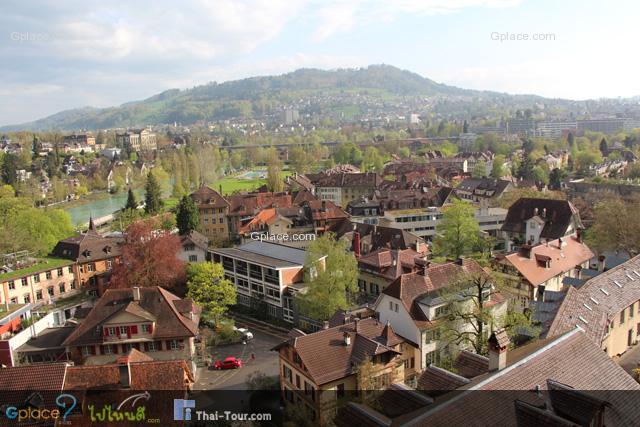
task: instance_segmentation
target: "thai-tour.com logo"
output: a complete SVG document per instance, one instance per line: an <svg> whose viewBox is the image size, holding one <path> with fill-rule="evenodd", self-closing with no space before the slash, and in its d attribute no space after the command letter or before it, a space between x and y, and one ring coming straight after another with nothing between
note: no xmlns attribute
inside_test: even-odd
<svg viewBox="0 0 640 427"><path fill-rule="evenodd" d="M25 401L23 405L18 406L12 405L3 405L2 413L7 419L21 422L25 422L29 421L34 422L54 422L61 421L65 422L68 417L77 405L77 400L73 395L65 393L58 395L55 401L56 408L49 408L43 407L44 400L40 394L35 392Z"/></svg>
<svg viewBox="0 0 640 427"><path fill-rule="evenodd" d="M231 422L236 421L271 421L271 413L249 413L229 411L213 411L195 410L196 404L195 400L174 399L174 421L227 421Z"/></svg>

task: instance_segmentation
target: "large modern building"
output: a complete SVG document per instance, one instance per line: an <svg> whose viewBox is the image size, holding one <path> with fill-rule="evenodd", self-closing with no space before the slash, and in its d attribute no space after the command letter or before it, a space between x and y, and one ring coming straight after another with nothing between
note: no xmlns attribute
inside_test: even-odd
<svg viewBox="0 0 640 427"><path fill-rule="evenodd" d="M621 118L602 118L598 119L585 119L577 121L577 130L582 131L601 132L607 134L614 134L620 132L624 129L625 119Z"/></svg>
<svg viewBox="0 0 640 427"><path fill-rule="evenodd" d="M238 304L253 308L257 310L264 309L267 316L293 323L294 315L293 297L296 292L303 288L305 270L306 250L275 243L259 241L253 241L234 248L220 248L210 250L212 261L222 264L226 278L236 286ZM319 260L324 266L324 257Z"/></svg>

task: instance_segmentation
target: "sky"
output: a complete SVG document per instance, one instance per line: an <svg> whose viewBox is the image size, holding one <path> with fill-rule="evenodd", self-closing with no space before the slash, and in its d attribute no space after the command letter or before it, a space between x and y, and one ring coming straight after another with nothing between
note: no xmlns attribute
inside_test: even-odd
<svg viewBox="0 0 640 427"><path fill-rule="evenodd" d="M350 0L151 0L69 0L53 1L3 0L0 7L0 125L26 122L68 109L87 106L106 107L143 99L170 88L184 89L213 81L219 82L252 76L280 74L306 67L327 69L359 67L383 63L406 69L439 82L466 88L574 99L640 96L640 59L635 51L640 34L636 20L640 13L640 2L632 0L603 1L587 0Z"/></svg>

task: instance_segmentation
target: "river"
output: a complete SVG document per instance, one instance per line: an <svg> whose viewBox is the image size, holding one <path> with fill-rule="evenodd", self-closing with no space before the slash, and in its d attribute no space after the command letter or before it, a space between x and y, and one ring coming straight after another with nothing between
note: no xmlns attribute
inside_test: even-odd
<svg viewBox="0 0 640 427"><path fill-rule="evenodd" d="M90 216L97 218L114 213L116 211L123 208L126 203L128 193L124 191L116 194L111 194L105 193L103 197L91 200L83 200L72 202L71 207L63 207L63 209L71 215L72 223L75 224L88 222ZM142 189L134 190L137 200L140 201L144 193Z"/></svg>

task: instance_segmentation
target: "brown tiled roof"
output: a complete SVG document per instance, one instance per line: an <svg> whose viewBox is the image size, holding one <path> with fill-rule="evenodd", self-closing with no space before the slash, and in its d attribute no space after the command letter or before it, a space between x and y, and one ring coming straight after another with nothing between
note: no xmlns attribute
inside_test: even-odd
<svg viewBox="0 0 640 427"><path fill-rule="evenodd" d="M137 390L187 390L193 381L189 368L184 360L157 361L149 361L133 362L129 363L130 381L130 389ZM113 390L122 388L120 370L121 364L72 366L68 368L64 390L85 390L90 389Z"/></svg>
<svg viewBox="0 0 640 427"><path fill-rule="evenodd" d="M539 387L542 391L547 389L550 380L564 384L577 390L590 391L603 391L595 396L605 396L612 406L605 411L605 425L639 425L640 415L637 410L637 401L635 397L640 389L640 385L577 328L567 333L546 342L542 345L535 343L521 348L522 357L509 363L506 369L478 377L461 392L426 410L420 410L399 420L400 424L414 426L455 425L516 425L516 413L513 402L523 396L541 408L546 398L544 394L539 397L532 391ZM635 392L621 393L615 390L627 390ZM487 392L500 390L509 392Z"/></svg>
<svg viewBox="0 0 640 427"><path fill-rule="evenodd" d="M422 255L412 249L399 250L395 249L380 249L362 256L357 260L360 267L377 270L381 276L394 280L404 273L412 272L416 267L415 258Z"/></svg>
<svg viewBox="0 0 640 427"><path fill-rule="evenodd" d="M52 254L58 257L72 260L79 263L83 263L119 257L121 254L121 249L124 239L120 237L104 237L98 233L90 230L90 231L65 239L59 241L53 249Z"/></svg>
<svg viewBox="0 0 640 427"><path fill-rule="evenodd" d="M292 206L292 196L287 193L259 192L251 193L236 193L227 197L230 205L229 214L235 216L251 216L256 214L262 210L275 207L280 208L287 208Z"/></svg>
<svg viewBox="0 0 640 427"><path fill-rule="evenodd" d="M188 234L180 236L181 241L181 245L184 246L188 244L192 244L199 248L204 250L208 249L209 243L209 239L205 236L199 232L195 230L191 230Z"/></svg>
<svg viewBox="0 0 640 427"><path fill-rule="evenodd" d="M303 202L308 201L317 200L317 198L309 191L305 189L302 189L296 193L295 197L293 201L293 205L301 205Z"/></svg>
<svg viewBox="0 0 640 427"><path fill-rule="evenodd" d="M525 221L531 218L537 214L545 223L544 227L539 237L549 239L556 239L562 237L571 223L575 219L579 227L581 224L578 211L570 201L563 200L528 198L519 198L509 209L501 230L516 233L525 233L526 229Z"/></svg>
<svg viewBox="0 0 640 427"><path fill-rule="evenodd" d="M107 319L124 310L148 319L150 314L155 320L156 324L153 330L153 337L158 338L191 337L196 335L198 328L199 309L194 314L196 320L192 320L181 313L176 306L182 304L180 298L159 287L141 287L140 292L140 301L133 301L133 289L108 289L98 301L86 318L63 343L68 346L102 343L103 339L102 326Z"/></svg>
<svg viewBox="0 0 640 427"><path fill-rule="evenodd" d="M332 202L327 200L319 201L321 200L312 200L303 202L303 207L309 210L311 215L311 219L316 220L336 220L345 219L350 216L343 210Z"/></svg>
<svg viewBox="0 0 640 427"><path fill-rule="evenodd" d="M469 192L481 197L500 197L511 184L511 181L499 179L484 177L486 178L469 178L464 180L456 187L456 191L462 191Z"/></svg>
<svg viewBox="0 0 640 427"><path fill-rule="evenodd" d="M564 272L568 272L580 265L588 261L595 256L594 254L585 243L581 242L574 236L567 236L562 238L562 248L559 247L560 243L560 239L536 245L531 248L529 257L525 256L527 254L520 252L515 252L505 256L500 262L510 264L517 269L522 276L535 287ZM539 261L540 255L550 260L550 265L548 269L545 263Z"/></svg>
<svg viewBox="0 0 640 427"><path fill-rule="evenodd" d="M145 354L134 348L133 348L125 355L121 356L116 359L116 364L123 364L141 362L153 361L153 358Z"/></svg>
<svg viewBox="0 0 640 427"><path fill-rule="evenodd" d="M486 374L489 370L489 361L487 357L466 350L462 350L457 356L453 366L459 374L466 378L473 378L479 375Z"/></svg>
<svg viewBox="0 0 640 427"><path fill-rule="evenodd" d="M558 335L569 329L579 326L585 330L586 335L599 346L607 331L608 321L615 319L621 312L640 299L640 255L586 281L579 289L570 287L552 322L548 332L549 336Z"/></svg>
<svg viewBox="0 0 640 427"><path fill-rule="evenodd" d="M326 174L322 173L320 174L308 174L307 176L316 187L369 187L373 189L379 185L382 179L377 173L338 173Z"/></svg>
<svg viewBox="0 0 640 427"><path fill-rule="evenodd" d="M189 196L199 205L206 205L213 208L223 208L229 206L229 202L227 202L221 194L207 186L205 184Z"/></svg>
<svg viewBox="0 0 640 427"><path fill-rule="evenodd" d="M329 229L335 234L337 238L345 238L352 242L354 232L360 233L361 241L369 243L371 252L381 248L406 249L415 248L419 242L424 249L424 255L427 254L428 248L423 239L407 231L389 227L385 227L353 222L347 219L342 219Z"/></svg>
<svg viewBox="0 0 640 427"><path fill-rule="evenodd" d="M10 367L0 369L0 392L24 390L41 391L47 390L58 391L62 390L67 366L65 363L53 363L49 364L40 364L24 366Z"/></svg>
<svg viewBox="0 0 640 427"><path fill-rule="evenodd" d="M418 380L418 388L423 391L427 392L428 396L435 397L456 389L464 385L469 383L469 379L433 365L429 365L421 374Z"/></svg>
<svg viewBox="0 0 640 427"><path fill-rule="evenodd" d="M385 326L376 319L368 318L325 329L313 333L289 339L273 349L279 349L284 346L290 346L295 349L308 373L316 384L324 384L354 374L355 366L371 356L388 352L397 353L391 347L404 342L402 338L388 330L383 337ZM346 345L344 341L345 333L350 337L350 345Z"/></svg>

